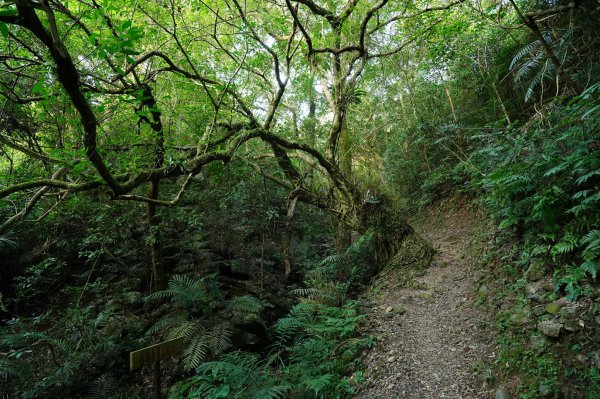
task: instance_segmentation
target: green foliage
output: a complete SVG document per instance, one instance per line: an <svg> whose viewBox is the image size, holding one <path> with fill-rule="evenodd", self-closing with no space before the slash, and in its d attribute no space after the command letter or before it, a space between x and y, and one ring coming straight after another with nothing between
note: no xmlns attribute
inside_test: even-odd
<svg viewBox="0 0 600 399"><path fill-rule="evenodd" d="M258 355L236 351L222 356L219 361L203 363L197 370L198 375L178 383L170 389L169 399L188 398L194 398L198 397L210 399L226 398L253 399L283 399L290 386L279 385L270 377L268 364L259 361Z"/></svg>
<svg viewBox="0 0 600 399"><path fill-rule="evenodd" d="M196 369L197 375L181 382L172 388L170 398L191 398L196 397L219 398L315 398L347 398L354 392L348 375L356 371L359 364L358 355L363 349L374 345L371 338L357 336L360 321L365 317L357 312L355 302L348 302L341 307L330 306L315 302L301 302L292 308L288 315L278 320L273 327L277 338L270 354L266 360L260 360L257 355L241 352L232 352L224 355L217 361L204 363Z"/></svg>
<svg viewBox="0 0 600 399"><path fill-rule="evenodd" d="M221 299L222 295L218 287L216 280L216 275L207 276L200 279L196 279L190 276L182 275L175 275L169 282L168 289L162 291L158 291L147 296L145 300L150 301L160 299L169 299L182 308L190 310L200 310L207 315L210 315L217 300Z"/></svg>
<svg viewBox="0 0 600 399"><path fill-rule="evenodd" d="M148 335L159 333L165 335L167 339L185 337L185 344L182 355L184 367L189 370L194 369L209 357L216 357L231 347L231 331L227 324L214 325L212 317L216 307L222 298L222 294L216 282L216 275L211 275L198 279L190 276L176 275L171 279L167 290L155 292L146 297L145 301L154 301L164 299L168 299L174 304L182 308L183 312L170 314L158 321L147 331ZM201 314L202 318L196 318L194 314ZM246 297L246 306L251 300ZM237 304L245 302L243 300L238 300ZM235 308L236 301L232 304Z"/></svg>
<svg viewBox="0 0 600 399"><path fill-rule="evenodd" d="M12 253L18 250L19 246L17 242L7 237L4 237L0 236L0 254L7 254Z"/></svg>
<svg viewBox="0 0 600 399"><path fill-rule="evenodd" d="M371 338L357 336L360 321L365 317L356 310L356 303L349 301L340 307L328 306L313 302L302 302L291 309L287 316L277 321L274 327L278 338L272 355L277 359L288 358L289 362L281 372L286 376L286 381L293 386L294 397L327 398L338 398L347 397L354 392L348 375L356 371L359 364L358 355L363 349L373 344Z"/></svg>
<svg viewBox="0 0 600 399"><path fill-rule="evenodd" d="M62 260L52 257L48 257L39 263L28 267L21 276L15 278L15 284L19 296L18 300L26 302L35 299L39 299L40 293L44 292L49 287L53 287L63 277L66 270L66 263Z"/></svg>
<svg viewBox="0 0 600 399"><path fill-rule="evenodd" d="M243 295L245 296L236 297L230 300L227 305L226 310L227 310L233 313L242 314L259 314L265 307L269 306L268 302L259 299L253 296L249 295Z"/></svg>
<svg viewBox="0 0 600 399"><path fill-rule="evenodd" d="M88 384L92 387L102 384L106 391L117 393L115 381L107 377L93 384L97 372L94 365L104 361L108 368L124 368L124 361L117 355L138 345L136 336L141 333L141 327L137 324L124 324L115 317L121 317L110 307L99 313L89 307L85 308L69 308L56 315L49 311L33 317L13 319L6 326L0 328L0 349L7 355L0 358L0 382L6 394L21 398L56 397L68 397L70 393L79 391ZM102 391L96 390L97 395Z"/></svg>
<svg viewBox="0 0 600 399"><path fill-rule="evenodd" d="M321 290L322 294L329 291L330 299L330 303L335 303L340 304L344 303L349 295L363 287L382 265L376 260L375 233L371 229L353 241L349 247L342 253L328 256L321 260L315 268L308 275L306 280L309 286ZM319 287L318 284L329 285L329 290L324 287ZM310 282L314 280L314 284Z"/></svg>
<svg viewBox="0 0 600 399"><path fill-rule="evenodd" d="M557 110L548 117L552 124L527 125L520 129L497 135L480 137L487 140L479 154L479 163L485 170L485 176L478 181L485 192L484 202L498 220L501 228L514 230L522 236L531 255L545 257L556 265L573 265L558 272L565 275L558 281L574 300L580 295L579 283L587 277L595 279L600 269L599 235L600 217L598 210L600 203L600 157L596 147L600 136L600 113L589 111L598 107L600 99L597 94L600 85L596 84L565 108Z"/></svg>
<svg viewBox="0 0 600 399"><path fill-rule="evenodd" d="M137 399L139 396L130 392L128 392L121 387L121 382L110 373L104 373L94 380L90 385L89 393L86 397L86 399Z"/></svg>

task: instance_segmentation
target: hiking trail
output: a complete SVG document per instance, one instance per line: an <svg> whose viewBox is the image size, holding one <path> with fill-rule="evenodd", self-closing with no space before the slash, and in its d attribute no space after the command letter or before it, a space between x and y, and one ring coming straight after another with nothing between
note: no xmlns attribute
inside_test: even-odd
<svg viewBox="0 0 600 399"><path fill-rule="evenodd" d="M487 365L495 360L493 341L484 328L491 318L482 308L475 306L479 287L478 280L483 272L476 267L476 260L486 248L478 229L482 224L477 218L483 218L463 205L451 210L447 205L430 210L423 220L415 223L417 231L434 246L436 252L429 267L407 284L403 284L406 270L392 269L382 274L367 295L368 319L370 331L381 342L364 357L366 383L356 396L361 399L390 398L415 399L473 399L493 397L493 389L486 381Z"/></svg>

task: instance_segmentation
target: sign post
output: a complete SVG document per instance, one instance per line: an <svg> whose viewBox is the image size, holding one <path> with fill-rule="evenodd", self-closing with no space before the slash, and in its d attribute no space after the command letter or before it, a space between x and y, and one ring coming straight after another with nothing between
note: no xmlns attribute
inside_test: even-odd
<svg viewBox="0 0 600 399"><path fill-rule="evenodd" d="M135 371L147 365L154 364L154 377L155 399L161 399L160 366L160 361L167 359L178 353L182 350L184 342L184 337L178 338L156 344L130 353L130 371Z"/></svg>

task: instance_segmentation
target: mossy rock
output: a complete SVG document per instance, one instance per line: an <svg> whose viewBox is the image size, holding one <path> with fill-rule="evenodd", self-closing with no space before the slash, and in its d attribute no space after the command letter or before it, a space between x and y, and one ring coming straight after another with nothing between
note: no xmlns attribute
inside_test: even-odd
<svg viewBox="0 0 600 399"><path fill-rule="evenodd" d="M543 265L538 261L534 261L529 267L525 273L525 276L527 280L533 282L538 281L545 277L545 271Z"/></svg>
<svg viewBox="0 0 600 399"><path fill-rule="evenodd" d="M527 324L530 320L530 313L528 309L522 309L514 311L511 315L510 320L511 324L516 325L523 325Z"/></svg>
<svg viewBox="0 0 600 399"><path fill-rule="evenodd" d="M562 307L558 302L550 302L552 303L548 303L545 307L546 312L552 315L555 315L559 313Z"/></svg>

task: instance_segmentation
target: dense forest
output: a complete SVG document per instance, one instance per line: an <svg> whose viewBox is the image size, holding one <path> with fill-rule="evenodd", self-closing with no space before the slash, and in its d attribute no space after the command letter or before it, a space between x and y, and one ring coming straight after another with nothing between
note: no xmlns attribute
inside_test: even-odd
<svg viewBox="0 0 600 399"><path fill-rule="evenodd" d="M161 365L162 396L172 398L351 398L361 394L367 379L366 358L381 342L370 330L368 296L380 273L400 269L407 285L417 269L423 272L439 250L417 228L419 215L448 200L468 205L486 225L486 246L475 251L482 282L468 301L491 317L487 332L495 348L494 357L477 366L485 387L497 398L600 398L600 12L598 0L402 0L1 0L0 5L0 398L144 398L153 396L153 367L130 372L129 353L163 341L178 339L182 347Z"/></svg>

